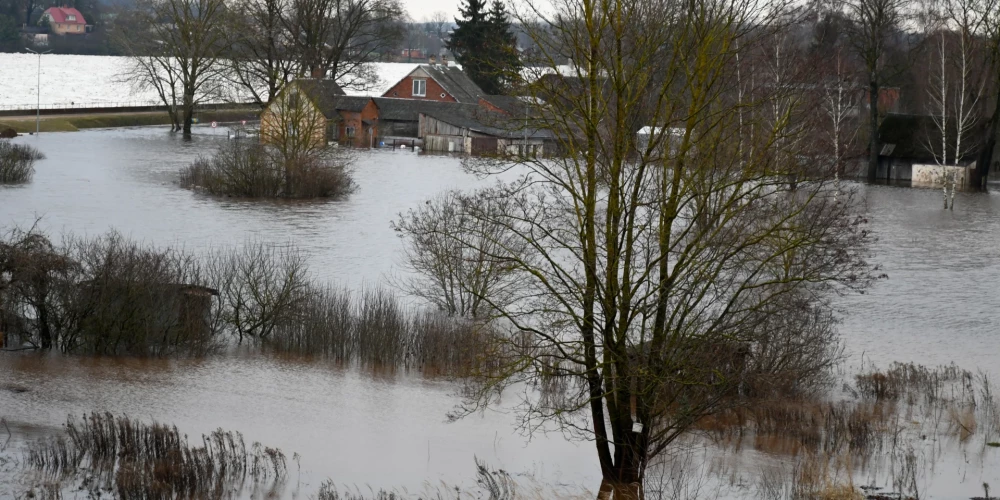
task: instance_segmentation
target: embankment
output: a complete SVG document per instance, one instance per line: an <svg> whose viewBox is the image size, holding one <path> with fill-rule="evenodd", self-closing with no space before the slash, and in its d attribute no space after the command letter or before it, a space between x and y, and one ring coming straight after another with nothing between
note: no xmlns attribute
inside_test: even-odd
<svg viewBox="0 0 1000 500"><path fill-rule="evenodd" d="M171 123L167 111L124 111L122 112L106 112L75 114L42 115L37 126L41 132L68 132L83 129L167 125ZM241 108L243 109L216 109L199 111L195 115L199 123L207 123L212 121L229 122L244 120L255 120L259 118L259 112L255 109ZM0 129L9 127L22 134L34 133L36 129L36 118L33 114L19 116L0 117Z"/></svg>

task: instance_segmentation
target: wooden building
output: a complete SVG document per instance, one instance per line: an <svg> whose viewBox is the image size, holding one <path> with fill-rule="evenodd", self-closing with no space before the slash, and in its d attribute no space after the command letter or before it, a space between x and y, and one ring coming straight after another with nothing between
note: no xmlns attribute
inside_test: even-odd
<svg viewBox="0 0 1000 500"><path fill-rule="evenodd" d="M425 151L466 153L476 155L519 154L533 156L546 154L546 145L551 145L555 136L549 131L532 129L525 126L520 121L501 114L489 111L477 106L475 109L457 108L420 113L419 120L419 135L423 140Z"/></svg>

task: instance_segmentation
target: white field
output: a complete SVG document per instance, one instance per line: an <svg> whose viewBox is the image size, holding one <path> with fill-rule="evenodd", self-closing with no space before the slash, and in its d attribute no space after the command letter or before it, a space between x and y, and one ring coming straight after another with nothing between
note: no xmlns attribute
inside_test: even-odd
<svg viewBox="0 0 1000 500"><path fill-rule="evenodd" d="M40 82L40 97L35 93L39 80L38 57L33 54L0 53L0 109L34 109L38 98L44 107L84 107L95 106L160 104L154 91L146 89L135 89L122 82L122 74L126 64L126 58L109 56L41 55ZM405 63L375 63L380 81L366 89L346 89L349 95L380 95L414 69L417 64Z"/></svg>

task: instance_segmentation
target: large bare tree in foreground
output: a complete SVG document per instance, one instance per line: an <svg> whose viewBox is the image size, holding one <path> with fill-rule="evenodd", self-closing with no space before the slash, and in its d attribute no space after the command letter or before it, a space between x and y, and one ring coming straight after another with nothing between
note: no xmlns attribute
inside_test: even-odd
<svg viewBox="0 0 1000 500"><path fill-rule="evenodd" d="M774 64L773 37L786 17L782 5L751 0L559 0L552 16L530 12L540 59L553 69L571 56L576 65L573 74L543 78L524 89L534 101L547 103L529 116L526 128L554 130L559 138L547 147L556 157L511 156L467 162L469 168L486 174L518 168L524 177L483 190L460 205L466 224L436 225L419 236L435 244L455 244L508 270L501 300L482 295L496 327L509 330L486 355L497 369L484 370L468 384L468 402L457 415L493 403L504 389L519 382L566 389L553 393L526 393L521 408L526 430L554 424L572 436L593 440L602 472L601 498L639 499L647 466L701 417L753 397L784 395L811 390L835 357L836 343L828 300L831 293L864 289L874 277L866 261L868 236L863 219L856 215L852 193L834 189L834 168L804 161L802 135L812 134L801 86L791 78L754 78L755 69ZM403 222L418 220L412 213L401 217ZM474 282L463 289L475 295Z"/></svg>

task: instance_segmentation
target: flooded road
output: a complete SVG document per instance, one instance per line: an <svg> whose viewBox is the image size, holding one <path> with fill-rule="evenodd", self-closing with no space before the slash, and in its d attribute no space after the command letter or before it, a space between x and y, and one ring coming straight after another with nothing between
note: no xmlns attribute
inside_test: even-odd
<svg viewBox="0 0 1000 500"><path fill-rule="evenodd" d="M377 378L312 362L251 357L220 357L197 361L117 360L0 354L0 385L27 388L27 392L0 391L0 413L23 435L44 434L61 425L69 414L103 410L174 424L193 436L221 428L243 432L245 438L301 455L303 490L308 496L326 477L341 483L418 490L428 481L460 485L474 480L473 456L550 485L563 483L595 488L599 475L591 444L567 442L559 433L540 435L530 441L515 432L515 415L493 412L446 424L446 413L458 402L456 385L404 376ZM398 263L400 242L388 224L396 215L449 188L470 189L488 182L463 172L458 159L389 151L359 152L353 173L359 190L341 202L254 202L209 198L177 187L178 171L225 139L206 129L187 142L159 128L55 133L17 139L37 146L48 158L37 163L34 181L24 186L0 187L0 226L29 225L37 218L49 234L97 235L112 229L153 244L179 246L196 251L256 239L297 245L307 253L313 272L324 279L353 288L385 279ZM967 369L1000 372L1000 194L960 194L953 212L941 210L940 191L883 186L860 186L878 242L876 259L890 277L865 295L839 298L844 320L840 328L851 365L856 368L861 359L884 367L894 360L933 365L954 362ZM1000 472L984 476L1000 483ZM296 480L296 465L290 465L292 483Z"/></svg>

